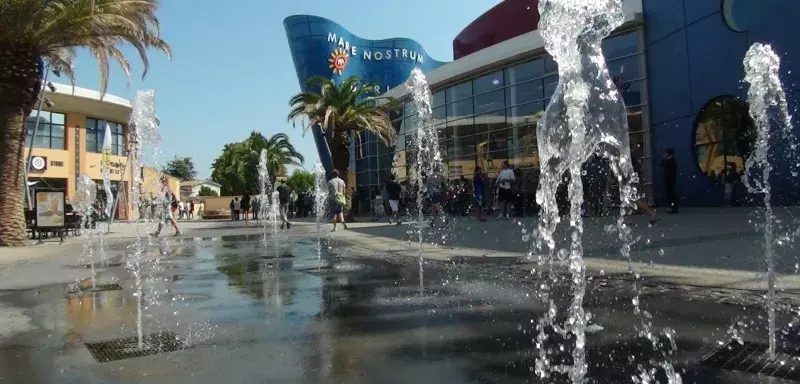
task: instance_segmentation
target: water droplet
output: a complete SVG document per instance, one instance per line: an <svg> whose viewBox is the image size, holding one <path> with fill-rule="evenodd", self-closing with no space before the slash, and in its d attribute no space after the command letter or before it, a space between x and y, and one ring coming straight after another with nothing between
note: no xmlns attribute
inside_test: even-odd
<svg viewBox="0 0 800 384"><path fill-rule="evenodd" d="M661 249L659 249L659 255L662 256L666 253L665 252L663 248Z"/></svg>

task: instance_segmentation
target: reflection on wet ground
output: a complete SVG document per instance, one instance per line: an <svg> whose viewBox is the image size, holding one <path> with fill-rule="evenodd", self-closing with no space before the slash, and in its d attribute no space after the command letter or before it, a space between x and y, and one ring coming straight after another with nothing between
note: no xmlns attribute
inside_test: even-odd
<svg viewBox="0 0 800 384"><path fill-rule="evenodd" d="M24 307L39 329L15 337L0 346L0 383L206 383L233 382L252 383L476 383L563 382L562 376L537 381L532 370L537 352L534 346L536 321L544 309L534 298L533 284L508 265L426 265L426 292L418 292L417 266L335 255L327 250L318 261L315 245L308 240L294 240L279 260L258 236L188 239L176 245L154 249L144 268L144 334L171 330L187 345L179 351L98 364L84 344L136 335L136 301L129 272L118 263L100 271L100 284L119 284L120 289L90 291L57 286L13 293L4 297L11 305ZM730 337L730 325L741 319L738 332L755 336L764 334L760 308L683 299L655 293L642 297L643 306L652 314L655 329L671 328L678 334L677 351L673 353L666 338L659 351L635 335L640 320L633 316L629 293L604 283L592 284L586 307L603 330L589 335L590 377L597 383L627 382L667 356L684 375L684 382L768 383L767 378L712 370L695 364L699 358ZM550 346L557 352L561 343L553 342Z"/></svg>

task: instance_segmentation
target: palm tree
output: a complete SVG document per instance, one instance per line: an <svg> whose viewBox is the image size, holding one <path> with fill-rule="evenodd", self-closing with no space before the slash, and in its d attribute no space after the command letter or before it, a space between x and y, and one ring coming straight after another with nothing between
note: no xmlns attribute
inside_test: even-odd
<svg viewBox="0 0 800 384"><path fill-rule="evenodd" d="M268 168L270 180L273 185L279 175L286 175L286 165L302 165L304 158L289 141L288 136L282 133L276 134L269 138L264 137L261 133L253 131L248 138L241 142L224 145L223 153L212 163L212 179L223 185L223 194L232 195L237 195L245 193L254 193L260 190L258 169L260 161L260 154L262 150L267 150Z"/></svg>
<svg viewBox="0 0 800 384"><path fill-rule="evenodd" d="M63 73L74 83L73 63L76 48L88 48L98 61L101 77L101 94L106 92L110 57L118 62L126 74L130 75L130 65L119 48L126 43L136 48L143 62L145 75L148 69L147 50L152 47L171 55L169 45L159 37L159 24L155 14L159 6L158 0L1 0L0 5L0 136L0 221L0 246L26 245L26 232L24 216L24 122L37 100L44 72L49 68L55 73Z"/></svg>
<svg viewBox="0 0 800 384"><path fill-rule="evenodd" d="M360 87L358 78L354 76L345 79L338 87L333 80L319 76L308 79L306 86L307 90L292 97L289 102L292 109L288 116L289 121L295 122L300 119L305 119L304 130L319 126L325 133L330 146L334 169L338 170L342 178L346 180L349 169L349 150L352 134L366 131L375 134L385 145L394 146L398 132L393 128L388 112L397 110L399 105L395 99L377 97L376 87L377 83L370 83ZM379 101L386 101L380 105Z"/></svg>
<svg viewBox="0 0 800 384"><path fill-rule="evenodd" d="M255 174L252 180L258 182L258 168L260 160L260 154L262 150L267 150L267 167L269 172L271 185L274 185L278 175L286 175L286 166L291 165L302 166L304 158L289 141L288 135L281 133L276 134L269 138L264 137L262 134L254 131L249 138L245 140L240 148L242 152L240 166L245 165L251 173L255 169Z"/></svg>

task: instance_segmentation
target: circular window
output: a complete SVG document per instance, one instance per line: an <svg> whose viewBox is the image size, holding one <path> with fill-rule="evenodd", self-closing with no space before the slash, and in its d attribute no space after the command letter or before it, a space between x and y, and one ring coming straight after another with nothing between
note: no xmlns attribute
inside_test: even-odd
<svg viewBox="0 0 800 384"><path fill-rule="evenodd" d="M747 104L732 96L721 96L713 99L706 104L700 112L698 116L695 134L695 150L699 166L702 172L715 182L721 182L720 176L729 165L736 172L743 172L745 160L752 150L755 139L755 131L753 123L750 117Z"/></svg>

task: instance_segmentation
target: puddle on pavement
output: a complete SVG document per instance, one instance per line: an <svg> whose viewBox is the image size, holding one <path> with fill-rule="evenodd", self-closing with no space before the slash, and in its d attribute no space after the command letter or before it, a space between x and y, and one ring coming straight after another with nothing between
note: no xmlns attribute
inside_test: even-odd
<svg viewBox="0 0 800 384"><path fill-rule="evenodd" d="M69 291L62 285L6 294L2 300L24 309L38 328L12 337L0 345L0 382L14 383L212 383L235 380L243 382L369 382L406 383L412 378L438 383L490 382L499 383L533 382L535 323L544 308L533 300L532 283L508 272L513 265L426 265L426 291L420 296L416 263L401 264L330 254L325 246L322 260L318 260L314 242L307 240L295 241L287 251L292 257L274 258L274 250L264 247L259 236L200 238L178 241L157 264L150 259L144 268L143 333L174 332L186 346L177 352L99 363L91 355L84 344L136 336L137 302L131 276L123 266L106 267L99 275L104 284L118 284L121 289ZM761 309L728 304L682 301L666 296L651 295L641 298L657 329L668 326L678 332L677 352L671 358L684 373L684 382L762 382L759 377L738 375L699 367L695 362L727 338L730 318L756 319L748 331L756 336L764 332L759 319ZM590 376L605 382L629 382L639 363L646 366L649 360L663 358L664 354L635 336L637 321L628 298L612 290L596 289L588 296L586 306L603 330L589 336ZM561 382L563 378L550 378L546 382Z"/></svg>

